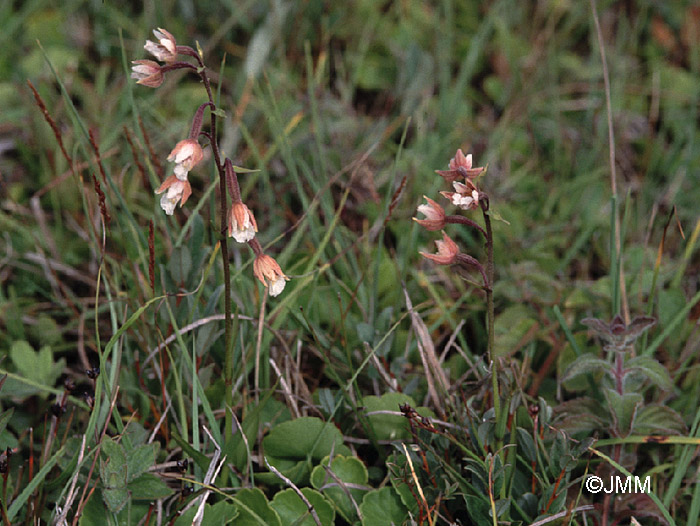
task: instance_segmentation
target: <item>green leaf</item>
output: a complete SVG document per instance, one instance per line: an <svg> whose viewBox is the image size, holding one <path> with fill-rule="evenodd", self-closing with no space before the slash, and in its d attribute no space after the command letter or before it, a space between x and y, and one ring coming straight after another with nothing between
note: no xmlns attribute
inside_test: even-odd
<svg viewBox="0 0 700 526"><path fill-rule="evenodd" d="M111 513L118 513L129 500L129 494L126 487L117 487L113 488L104 488L102 491L103 500Z"/></svg>
<svg viewBox="0 0 700 526"><path fill-rule="evenodd" d="M129 452L127 460L127 483L135 479L145 472L155 464L155 460L158 447L157 443L151 443L133 449Z"/></svg>
<svg viewBox="0 0 700 526"><path fill-rule="evenodd" d="M660 434L665 435L674 434L682 434L685 430L685 424L682 418L678 413L668 406L655 404L648 405L638 410L632 426L632 433L645 435L650 434Z"/></svg>
<svg viewBox="0 0 700 526"><path fill-rule="evenodd" d="M271 505L277 512L282 523L286 525L307 526L315 526L316 522L308 509L306 505L293 489L290 488L285 490L277 492L272 500ZM335 518L335 511L322 494L315 490L308 488L302 488L301 492L311 504L317 514L322 526L332 526Z"/></svg>
<svg viewBox="0 0 700 526"><path fill-rule="evenodd" d="M191 257L188 248L180 246L173 249L168 265L168 269L175 284L185 283L189 275L192 264Z"/></svg>
<svg viewBox="0 0 700 526"><path fill-rule="evenodd" d="M642 356L638 356L628 361L625 365L625 369L632 373L638 373L648 378L651 382L665 390L669 390L673 388L673 382L666 368L656 360L650 357Z"/></svg>
<svg viewBox="0 0 700 526"><path fill-rule="evenodd" d="M400 499L393 489L389 485L380 489L371 491L364 496L360 509L363 515L362 526L395 526L403 524L407 517L407 511Z"/></svg>
<svg viewBox="0 0 700 526"><path fill-rule="evenodd" d="M235 505L225 501L221 501L213 505L205 504L202 524L208 526L224 526L232 523L238 516L238 511ZM174 526L192 526L198 507L193 506L180 516L175 522ZM239 524L237 520L234 524Z"/></svg>
<svg viewBox="0 0 700 526"><path fill-rule="evenodd" d="M127 482L127 467L126 458L122 445L115 442L110 436L104 436L101 443L100 476L105 487L125 487Z"/></svg>
<svg viewBox="0 0 700 526"><path fill-rule="evenodd" d="M496 317L494 331L494 343L496 356L501 357L510 355L521 346L526 343L525 338L533 327L537 325L537 321L533 317L532 311L523 305L515 305L508 308Z"/></svg>
<svg viewBox="0 0 700 526"><path fill-rule="evenodd" d="M612 413L616 427L622 436L628 435L634 423L636 412L643 402L643 396L639 393L626 393L622 396L613 389L605 388L603 391L608 402L609 407L612 409Z"/></svg>
<svg viewBox="0 0 700 526"><path fill-rule="evenodd" d="M276 425L263 440L263 448L269 461L273 465L297 484L302 484L306 482L311 469L308 460L317 462L332 452L339 454L349 455L350 451L343 443L342 433L331 423L327 423L316 417L302 417Z"/></svg>
<svg viewBox="0 0 700 526"><path fill-rule="evenodd" d="M239 516L236 521L236 526L282 526L279 515L270 505L262 491L257 488L250 489L246 488L239 491L236 495L235 499L239 512Z"/></svg>
<svg viewBox="0 0 700 526"><path fill-rule="evenodd" d="M36 384L48 386L53 386L60 375L65 365L65 360L61 359L54 364L53 353L48 346L43 347L37 352L25 341L15 341L12 345L9 352L11 360L19 376L30 379ZM4 388L0 393L5 396L23 397L46 392L33 387L29 384L25 384L10 376L6 381Z"/></svg>
<svg viewBox="0 0 700 526"><path fill-rule="evenodd" d="M14 408L10 408L1 414L0 415L0 433L4 432L5 429L14 412Z"/></svg>
<svg viewBox="0 0 700 526"><path fill-rule="evenodd" d="M368 478L367 469L361 460L355 457L335 456L328 466L329 457L325 457L313 470L311 474L311 483L314 488L320 491L332 502L336 509L345 520L350 523L357 519L356 509L347 493L351 495L358 507L369 488L362 490L361 486L367 486ZM327 468L336 476L332 478L327 472ZM345 484L344 488L339 484Z"/></svg>
<svg viewBox="0 0 700 526"><path fill-rule="evenodd" d="M168 497L173 494L173 490L161 479L155 475L149 473L145 473L140 476L128 484L128 489L131 494L132 498L139 500L155 500Z"/></svg>
<svg viewBox="0 0 700 526"><path fill-rule="evenodd" d="M562 383L572 378L588 373L596 373L602 371L609 372L611 366L607 361L599 358L592 354L584 354L576 359L567 369L562 378Z"/></svg>
<svg viewBox="0 0 700 526"><path fill-rule="evenodd" d="M107 509L104 505L101 490L97 489L88 500L84 508L81 516L78 522L79 526L101 526L109 524Z"/></svg>
<svg viewBox="0 0 700 526"><path fill-rule="evenodd" d="M434 413L429 409L424 407L418 407L415 401L410 396L400 393L386 393L380 397L374 396L367 396L362 398L362 404L365 408L370 423L375 434L376 439L381 440L406 439L410 437L410 430L408 422L405 417L398 415L390 415L381 413L377 414L368 414L377 411L389 411L398 412L400 405L408 404L418 412L422 416L431 417L435 417Z"/></svg>

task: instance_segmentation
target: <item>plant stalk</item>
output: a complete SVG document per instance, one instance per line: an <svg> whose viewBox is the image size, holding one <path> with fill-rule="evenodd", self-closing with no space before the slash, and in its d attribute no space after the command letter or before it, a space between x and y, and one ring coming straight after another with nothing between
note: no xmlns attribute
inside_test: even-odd
<svg viewBox="0 0 700 526"><path fill-rule="evenodd" d="M493 235L490 217L488 213L488 200L486 206L482 208L486 230L486 249L487 255L486 274L488 281L486 288L487 310L488 354L491 365L494 410L496 425L496 438L500 441L503 437L503 433L499 430L501 419L500 394L498 382L498 374L497 361L495 356L494 341L494 328L495 324L494 320L495 316L494 311L493 288L495 271L494 266Z"/></svg>

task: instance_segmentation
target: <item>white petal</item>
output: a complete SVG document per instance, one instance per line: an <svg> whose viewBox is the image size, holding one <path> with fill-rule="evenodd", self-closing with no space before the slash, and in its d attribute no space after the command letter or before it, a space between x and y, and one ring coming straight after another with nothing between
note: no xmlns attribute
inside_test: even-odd
<svg viewBox="0 0 700 526"><path fill-rule="evenodd" d="M234 230L232 232L232 236L236 241L240 243L244 243L254 238L255 236L255 232L252 226L252 224L244 229L238 229L237 226L234 226Z"/></svg>
<svg viewBox="0 0 700 526"><path fill-rule="evenodd" d="M182 164L177 164L174 168L174 175L181 181L186 181L188 172L187 168Z"/></svg>
<svg viewBox="0 0 700 526"><path fill-rule="evenodd" d="M269 282L269 292L271 296L278 296L283 290L287 281L282 277L278 277L276 280Z"/></svg>
<svg viewBox="0 0 700 526"><path fill-rule="evenodd" d="M167 193L161 196L160 203L161 208L165 211L166 215L173 215L174 209L178 200L169 198L169 194Z"/></svg>

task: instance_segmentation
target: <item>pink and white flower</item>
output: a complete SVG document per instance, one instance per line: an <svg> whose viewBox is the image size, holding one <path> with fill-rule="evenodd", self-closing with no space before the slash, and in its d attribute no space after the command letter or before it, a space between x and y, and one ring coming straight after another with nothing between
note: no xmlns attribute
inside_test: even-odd
<svg viewBox="0 0 700 526"><path fill-rule="evenodd" d="M159 87L163 82L164 75L161 70L161 66L156 62L149 60L137 60L131 62L135 64L132 68L131 78L137 79L137 83L148 87L155 88Z"/></svg>
<svg viewBox="0 0 700 526"><path fill-rule="evenodd" d="M444 209L436 202L424 195L424 197L428 203L417 206L417 211L425 215L426 219L419 219L415 218L412 219L425 228L430 231L435 231L443 229L446 222Z"/></svg>
<svg viewBox="0 0 700 526"><path fill-rule="evenodd" d="M263 253L259 253L254 262L254 275L262 282L264 286L268 288L271 296L277 296L282 292L288 279L284 274L275 259Z"/></svg>
<svg viewBox="0 0 700 526"><path fill-rule="evenodd" d="M244 243L254 238L257 231L257 224L254 215L246 205L240 201L233 204L230 210L228 220L228 230L229 236L234 238L238 243Z"/></svg>
<svg viewBox="0 0 700 526"><path fill-rule="evenodd" d="M179 200L181 208L185 203L192 192L190 184L186 178L184 181L171 174L155 192L157 194L165 193L161 197L160 203L161 207L167 215L173 215L174 209Z"/></svg>
<svg viewBox="0 0 700 526"><path fill-rule="evenodd" d="M173 35L164 29L158 28L152 32L158 41L159 42L153 42L147 39L144 49L151 54L158 60L168 63L176 62L177 58L177 46L176 41Z"/></svg>
<svg viewBox="0 0 700 526"><path fill-rule="evenodd" d="M174 169L175 176L182 181L186 180L188 172L192 170L194 166L202 160L203 156L203 151L198 142L194 139L188 139L178 142L167 158L168 161L177 163Z"/></svg>
<svg viewBox="0 0 700 526"><path fill-rule="evenodd" d="M436 254L429 254L425 252L419 252L422 256L435 262L441 265L450 265L456 262L460 251L458 246L447 234L443 232L443 240L439 240L435 241L437 252Z"/></svg>

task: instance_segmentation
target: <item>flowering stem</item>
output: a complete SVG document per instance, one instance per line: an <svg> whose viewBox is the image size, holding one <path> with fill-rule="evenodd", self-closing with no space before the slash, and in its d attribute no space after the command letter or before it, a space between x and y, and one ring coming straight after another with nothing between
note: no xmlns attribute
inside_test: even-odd
<svg viewBox="0 0 700 526"><path fill-rule="evenodd" d="M494 270L493 235L490 218L488 213L489 205L488 198L481 201L481 205L486 228L486 247L487 255L486 274L488 281L486 289L487 307L488 354L491 365L494 411L496 423L496 437L498 440L502 439L505 429L500 429L501 425L500 391L499 392L497 360L495 356L494 341L494 302L493 298Z"/></svg>
<svg viewBox="0 0 700 526"><path fill-rule="evenodd" d="M229 256L226 235L222 235L220 241L223 267L225 292L224 297L224 309L225 313L224 330L225 359L224 376L226 409L225 414L224 439L225 443L232 435L232 428L233 422L231 413L233 404L233 382L234 362L233 349L231 344L232 338L231 284L230 279ZM195 53L194 55L200 66L198 71L206 90L209 100L211 124L210 137L210 142L219 178L220 210L220 224L221 232L224 232L227 226L227 191L226 176L218 145L216 126L216 106L214 102L209 79L202 59Z"/></svg>

